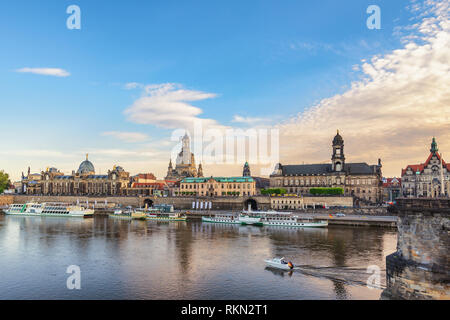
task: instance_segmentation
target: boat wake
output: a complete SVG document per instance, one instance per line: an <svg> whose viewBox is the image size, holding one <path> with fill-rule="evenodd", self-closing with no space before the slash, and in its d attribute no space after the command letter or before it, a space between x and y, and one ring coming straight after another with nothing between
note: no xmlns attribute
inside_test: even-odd
<svg viewBox="0 0 450 320"><path fill-rule="evenodd" d="M328 266L320 267L309 265L296 265L293 269L289 271L289 275L295 272L299 272L306 275L311 276L329 279L351 285L368 286L368 280L372 273L368 273L366 268L342 267ZM373 288L382 290L386 288L385 279L385 270L381 270L380 281L379 286L371 284L372 289Z"/></svg>

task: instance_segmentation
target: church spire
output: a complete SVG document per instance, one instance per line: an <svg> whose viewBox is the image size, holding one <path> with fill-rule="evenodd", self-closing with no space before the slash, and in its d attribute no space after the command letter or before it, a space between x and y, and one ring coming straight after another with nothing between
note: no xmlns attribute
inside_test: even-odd
<svg viewBox="0 0 450 320"><path fill-rule="evenodd" d="M251 175L250 166L249 168L249 163L247 162L245 162L243 169L243 177L250 177Z"/></svg>
<svg viewBox="0 0 450 320"><path fill-rule="evenodd" d="M199 177L203 177L203 175L202 164L200 163L198 168L197 175Z"/></svg>
<svg viewBox="0 0 450 320"><path fill-rule="evenodd" d="M432 140L430 152L434 154L438 152L439 148L438 150L436 139L435 141L435 137L434 136Z"/></svg>

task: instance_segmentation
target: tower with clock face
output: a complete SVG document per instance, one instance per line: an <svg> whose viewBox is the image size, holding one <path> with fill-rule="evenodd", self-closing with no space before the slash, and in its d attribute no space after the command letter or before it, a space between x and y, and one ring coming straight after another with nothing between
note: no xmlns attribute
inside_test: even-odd
<svg viewBox="0 0 450 320"><path fill-rule="evenodd" d="M332 171L337 172L345 171L344 170L345 161L344 150L344 141L338 130L336 135L333 140L332 147L333 151L332 158Z"/></svg>

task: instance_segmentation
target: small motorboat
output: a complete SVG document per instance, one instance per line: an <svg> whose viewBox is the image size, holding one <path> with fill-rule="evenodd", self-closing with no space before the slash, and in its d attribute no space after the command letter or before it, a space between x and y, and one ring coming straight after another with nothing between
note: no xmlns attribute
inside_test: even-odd
<svg viewBox="0 0 450 320"><path fill-rule="evenodd" d="M270 267L285 270L292 270L294 267L293 263L290 261L286 261L284 257L282 258L265 259L266 265L268 267Z"/></svg>

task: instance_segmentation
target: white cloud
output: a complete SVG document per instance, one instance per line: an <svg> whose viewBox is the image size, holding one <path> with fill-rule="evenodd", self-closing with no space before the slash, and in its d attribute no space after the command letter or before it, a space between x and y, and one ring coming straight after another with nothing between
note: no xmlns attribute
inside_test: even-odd
<svg viewBox="0 0 450 320"><path fill-rule="evenodd" d="M71 76L69 72L63 69L57 68L20 68L22 69L17 69L16 72L23 73L29 73L43 75L61 77L66 77Z"/></svg>
<svg viewBox="0 0 450 320"><path fill-rule="evenodd" d="M439 1L427 1L420 7L422 20L409 29L410 33L403 48L391 52L383 56L376 56L362 63L361 70L366 79L353 83L351 89L342 94L325 99L288 122L280 125L281 156L284 163L297 163L329 160L331 156L330 145L336 129L340 129L345 140L347 161L363 161L375 163L378 157L383 158L385 175L399 175L401 168L410 163L424 161L428 154L429 145L432 135L436 136L441 151L448 154L447 162L450 158L450 43L449 0ZM417 38L421 40L417 43L413 40ZM417 5L412 9L417 12Z"/></svg>
<svg viewBox="0 0 450 320"><path fill-rule="evenodd" d="M110 131L108 132L103 132L102 135L105 136L112 136L126 142L142 142L148 140L149 137L145 134L136 132L126 132L114 131Z"/></svg>
<svg viewBox="0 0 450 320"><path fill-rule="evenodd" d="M237 123L252 124L256 124L266 122L268 122L272 120L267 118L249 117L245 117L238 115L234 115L232 122Z"/></svg>
<svg viewBox="0 0 450 320"><path fill-rule="evenodd" d="M126 83L124 87L125 87L125 89L129 90L138 88L142 88L143 86L142 84L135 82L129 82L131 83Z"/></svg>
<svg viewBox="0 0 450 320"><path fill-rule="evenodd" d="M199 118L199 115L203 113L203 110L191 104L192 101L199 101L216 97L216 94L184 89L180 84L166 83L164 84L148 85L144 87L143 95L124 111L130 121L141 124L150 124L165 128L173 129L178 128L184 129L192 127L195 122L201 121L203 127L220 126L214 119Z"/></svg>

